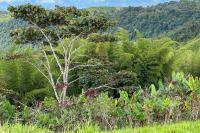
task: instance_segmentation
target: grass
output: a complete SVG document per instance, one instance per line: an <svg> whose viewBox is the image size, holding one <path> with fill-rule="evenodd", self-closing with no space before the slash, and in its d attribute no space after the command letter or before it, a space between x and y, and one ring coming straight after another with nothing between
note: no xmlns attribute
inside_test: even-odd
<svg viewBox="0 0 200 133"><path fill-rule="evenodd" d="M183 122L174 124L166 125L161 125L149 127L145 127L132 129L130 128L118 130L109 131L105 132L101 132L98 128L94 127L90 127L82 129L79 130L78 133L199 133L200 131L200 121L195 121L197 122Z"/></svg>
<svg viewBox="0 0 200 133"><path fill-rule="evenodd" d="M97 127L93 126L89 126L78 130L76 133L199 133L200 131L200 121L196 121L194 122L183 122L174 124L166 125L156 125L151 127L147 127L135 128L136 129L130 128L118 130L108 131L99 131L101 130ZM1 127L0 128L0 133L53 133L53 132L46 129L41 129L34 126L25 126L18 124L14 124L16 125L5 125ZM66 133L69 133L67 130ZM72 133L74 132L69 132Z"/></svg>
<svg viewBox="0 0 200 133"><path fill-rule="evenodd" d="M46 129L44 129L38 128L34 126L25 126L20 124L10 125L6 125L8 124L1 126L0 129L0 133L53 133L53 132Z"/></svg>
<svg viewBox="0 0 200 133"><path fill-rule="evenodd" d="M128 133L132 132L133 133L133 132L140 133L199 133L200 129L200 121L196 121L198 122L184 122L175 124L167 125L157 126L151 127L147 127L135 129L127 129L109 132L110 133Z"/></svg>
<svg viewBox="0 0 200 133"><path fill-rule="evenodd" d="M0 22L9 22L7 21L11 20L11 18L10 14L4 13L0 13Z"/></svg>

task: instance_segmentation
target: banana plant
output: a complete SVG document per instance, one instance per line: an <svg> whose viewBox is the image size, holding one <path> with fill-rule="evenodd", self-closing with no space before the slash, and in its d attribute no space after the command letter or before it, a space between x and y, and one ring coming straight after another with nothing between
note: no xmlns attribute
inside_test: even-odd
<svg viewBox="0 0 200 133"><path fill-rule="evenodd" d="M187 84L190 91L190 98L189 96L191 107L191 119L195 119L195 121L198 117L200 109L199 110L200 106L200 102L199 104L200 96L200 79L196 77L195 79L193 76L190 76L187 81Z"/></svg>
<svg viewBox="0 0 200 133"><path fill-rule="evenodd" d="M191 90L191 94L192 93L200 94L200 79L197 77L194 78L193 76L190 76L187 81L187 84L189 88Z"/></svg>

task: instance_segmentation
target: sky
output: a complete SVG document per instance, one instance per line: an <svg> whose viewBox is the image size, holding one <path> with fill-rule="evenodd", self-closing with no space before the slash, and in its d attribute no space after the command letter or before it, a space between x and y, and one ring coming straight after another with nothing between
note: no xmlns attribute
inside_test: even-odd
<svg viewBox="0 0 200 133"><path fill-rule="evenodd" d="M95 7L98 6L119 6L123 7L132 6L143 6L154 5L160 3L171 1L173 1L171 0L0 0L0 10L6 10L6 8L10 5L18 5L28 3L30 3L44 6L45 7L54 7L55 5L66 6L75 6L79 8ZM178 1L179 0L172 0L174 1Z"/></svg>

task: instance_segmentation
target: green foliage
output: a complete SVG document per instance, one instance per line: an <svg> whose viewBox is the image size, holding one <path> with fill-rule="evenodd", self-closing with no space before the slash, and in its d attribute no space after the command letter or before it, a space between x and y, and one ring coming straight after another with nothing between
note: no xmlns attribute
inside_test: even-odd
<svg viewBox="0 0 200 133"><path fill-rule="evenodd" d="M46 85L41 83L45 83L47 81L40 75L35 75L36 71L38 73L34 68L27 63L26 63L22 60L13 60L11 61L1 61L0 70L1 68L1 74L9 76L5 81L7 85L6 88L14 91L18 93L22 96L25 96L27 92L29 92L35 89L39 89L45 86L43 85ZM40 86L39 86L40 84L42 85ZM33 77L36 76L38 77ZM35 82L34 80L35 78Z"/></svg>
<svg viewBox="0 0 200 133"><path fill-rule="evenodd" d="M84 85L86 89L92 87L98 86L109 83L110 86L118 88L130 88L131 86L138 85L147 86L153 83L157 83L158 80L162 79L162 80L166 77L170 77L173 69L174 56L174 52L173 47L175 47L176 43L168 38L152 39L147 39L140 37L134 42L129 40L127 33L124 29L119 29L115 36L115 37L119 39L118 41L98 42L84 42L88 45L86 45L85 55L89 56L84 58L84 57L79 60L84 61L95 66L92 67L84 68L78 74L79 76L83 76L79 83Z"/></svg>
<svg viewBox="0 0 200 133"><path fill-rule="evenodd" d="M43 102L42 102L45 109L55 110L57 106L56 103L57 105L55 98L51 97L50 98L46 97L45 97Z"/></svg>
<svg viewBox="0 0 200 133"><path fill-rule="evenodd" d="M97 14L98 13L99 14L100 13L106 15L108 15L108 13L115 12L116 12L123 9L123 7L90 7L86 9L92 13Z"/></svg>
<svg viewBox="0 0 200 133"><path fill-rule="evenodd" d="M57 35L58 34L63 37L70 37L74 35L81 35L82 37L86 37L91 33L95 33L99 31L105 31L108 27L112 25L112 22L109 21L109 19L103 16L94 16L90 15L88 11L75 8L76 7L67 7L69 8L55 6L55 9L51 10L45 9L39 6L32 5L30 4L25 4L27 5L23 5L15 7L12 6L8 8L14 18L19 19L21 19L28 22L28 23L33 26L26 27L28 28L14 30L11 35L16 38L17 38L17 42L26 43L24 42L36 43L41 42L45 43L45 39L40 31L37 27L33 27L36 25L42 29L45 33L50 35L51 36L51 40L55 42L56 43L59 39Z"/></svg>
<svg viewBox="0 0 200 133"><path fill-rule="evenodd" d="M174 57L174 64L173 62L174 70L177 71L183 71L183 72L192 74L194 76L199 76L199 65L200 67L199 60L200 53L199 50L199 37L197 37L185 43L180 46L179 47L177 51L176 49L176 53Z"/></svg>
<svg viewBox="0 0 200 133"><path fill-rule="evenodd" d="M180 26L177 28L167 33L166 35L170 37L174 40L181 42L184 42L194 38L198 36L200 32L200 20L195 19L188 22L186 22L181 26Z"/></svg>
<svg viewBox="0 0 200 133"><path fill-rule="evenodd" d="M118 28L118 30L115 34L119 39L121 41L128 41L129 39L129 35L128 31L122 28Z"/></svg>
<svg viewBox="0 0 200 133"><path fill-rule="evenodd" d="M170 77L172 70L185 71L185 68L181 68L183 64L176 64L180 60L173 55L177 52L173 48L177 46L177 43L173 41L168 38L150 39L144 39L138 31L134 29L137 35L137 40L134 42L129 40L129 36L127 31L121 28L118 30L114 36L107 34L96 34L98 28L106 26L101 24L102 21L108 21L105 19L100 17L94 22L97 26L94 31L90 32L95 34L89 35L87 39L81 39L76 43L75 49L78 54L75 58L76 61L85 64L90 62L91 64L96 65L97 63L97 67L89 68L91 67L85 68L74 73L70 77L70 79L74 79L80 77L82 78L74 84L71 90L68 90L70 94L80 93L81 87L86 89L99 86L103 84L110 84L111 87L118 88L133 88L132 86L136 85L140 85L143 87L148 86L153 83L156 84L159 79L164 80L165 77ZM51 28L47 28L49 24L56 26L62 27L67 23L63 19L72 18L77 20L83 17L82 22L86 21L90 23L92 20L86 17L91 17L87 11L77 9L72 7L68 8L57 7L53 10L48 10L37 6L27 5L24 5L16 7L10 7L10 10L16 18L21 18L27 21L32 21L42 28L44 32L51 34L52 36L56 36ZM27 32L28 36L18 33L18 29L16 32L18 39L21 37L23 38L32 37L26 40L33 42L37 40L44 39L37 28L29 27L25 29L19 29L23 31L30 28L35 32L39 32L36 34L28 34L31 32ZM61 44L57 44L56 51L60 58L62 58L62 54L63 52ZM37 9L30 15L20 13L23 11L28 13L27 9L28 10L33 8ZM55 72L54 77L60 76L56 72L55 60L51 62ZM58 17L60 22L55 22L51 17L53 16ZM69 41L71 39L66 39L65 46ZM43 14L45 16L45 20L41 19ZM84 53L85 57L78 57ZM73 90L78 90L77 92L73 93ZM76 30L72 33L76 35ZM39 39L34 35L38 35L40 39ZM75 29L81 29L79 26ZM82 43L86 44L86 46L80 44ZM54 40L57 38L50 37ZM43 22L46 20L48 24ZM36 13L41 12L41 15ZM72 25L67 25L68 28ZM44 88L45 87L41 87L37 89ZM120 76L121 79L117 80ZM37 17L40 20L36 20ZM127 74L125 77L124 73ZM123 78L127 80L126 82ZM81 24L83 27L85 26ZM59 31L63 31L59 29ZM188 70L186 67L186 71ZM25 79L27 79L28 75Z"/></svg>
<svg viewBox="0 0 200 133"><path fill-rule="evenodd" d="M199 121L195 121L197 122L181 122L174 124L160 125L155 125L151 127L147 127L135 128L127 128L115 130L109 131L101 131L98 126L88 125L90 126L80 127L77 131L77 133L122 133L139 132L148 133L152 132L156 132L159 130L160 133L167 133L172 131L175 132L186 132L191 133L198 132L199 130ZM3 133L19 133L24 132L35 133L33 132L42 133L53 133L53 131L48 131L50 130L38 128L34 126L30 126L18 124L14 124L16 125L2 125L4 126L0 127L0 131ZM70 132L69 130L68 132Z"/></svg>
<svg viewBox="0 0 200 133"><path fill-rule="evenodd" d="M9 22L7 21L11 20L11 18L10 14L5 13L1 13L0 11L0 23L3 22Z"/></svg>
<svg viewBox="0 0 200 133"><path fill-rule="evenodd" d="M103 94L99 94L101 95L92 101L94 102L90 104L93 104L92 108L91 108L93 112L92 112L94 116L95 118L95 116L98 117L102 117L100 116L105 117L109 117L109 116L112 111L114 107L114 105L112 105L112 99L107 96L109 95L105 93L101 93Z"/></svg>
<svg viewBox="0 0 200 133"><path fill-rule="evenodd" d="M148 7L130 7L122 8L121 10L113 11L106 13L111 18L118 21L118 25L117 26L124 28L129 31L130 34L131 32L131 39L135 39L136 38L136 34L135 29L137 29L146 37L168 36L177 41L184 42L182 41L187 41L195 37L200 33L199 30L199 15L200 3L197 1L177 2L174 1Z"/></svg>
<svg viewBox="0 0 200 133"><path fill-rule="evenodd" d="M96 33L92 33L94 34L90 34L88 37L88 40L92 42L97 42L95 43L104 42L113 42L117 41L117 38L109 34L103 34L103 35Z"/></svg>
<svg viewBox="0 0 200 133"><path fill-rule="evenodd" d="M51 119L49 114L42 112L40 112L35 116L37 120L37 124L41 126L42 127L48 126L50 124L51 120L49 119Z"/></svg>
<svg viewBox="0 0 200 133"><path fill-rule="evenodd" d="M198 28L198 19L195 23L196 27L189 24L184 24L186 16L194 15L194 19L199 16L191 9L191 13L182 14L179 10L186 7L184 2L172 2L145 8L139 7L135 8L129 7L127 13L125 8L118 12L124 12L125 16L130 13L133 15L129 20L123 19L121 23L129 24L132 19L134 20L132 27L124 27L135 32L136 41L130 40L129 32L120 27L113 35L102 32L109 27L111 23L107 17L91 14L87 11L73 7L66 8L62 7L57 7L54 9L45 9L39 6L34 6L29 4L8 8L15 18L24 20L29 22L29 27L12 30L12 34L19 43L31 43L31 45L37 43L47 43L39 29L35 27L33 23L37 24L45 33L49 35L54 44L55 53L58 57L62 66L64 61L63 55L64 51L63 47L69 47L74 35L76 36L81 33L80 38L73 40L73 46L71 50L73 51L73 62L68 66L73 68L81 64L75 71L69 71L69 81L76 81L71 83L67 92L68 96L65 102L61 104L57 102L53 96L53 92L46 79L42 76L49 73L41 67L41 63L46 63L40 50L44 48L49 58L53 81L60 76L58 67L50 49L46 46L32 48L13 45L7 49L2 49L0 57L0 93L5 94L11 102L4 97L0 97L0 121L2 124L7 121L12 123L17 122L25 124L32 124L57 131L67 131L71 130L76 131L80 128L89 125L97 125L101 129L110 129L150 125L154 123L166 123L175 122L181 120L195 120L199 119L200 105L200 75L199 70L200 64L199 37L184 43L178 43L166 37L144 39L140 31L146 36L155 36L174 29L182 25L189 25L191 30ZM176 40L183 41L187 40L197 35L198 31L196 29L194 34L178 34L172 33L177 37ZM166 21L166 24L158 25L150 21L146 22L146 17L155 21ZM172 18L170 14L175 14L180 17L179 21L168 21L169 17ZM88 96L82 91L94 90L95 96ZM56 33L58 33L65 38L62 43L58 41L58 37ZM39 73L34 65L39 66L44 73ZM198 9L199 7L192 2L185 2ZM180 28L176 32L188 29ZM61 89L57 83L55 89ZM16 104L17 113L14 106L10 103ZM57 92L62 96L61 90ZM91 128L85 131L91 132ZM167 9L164 12L161 8ZM139 24L138 20L142 20Z"/></svg>
<svg viewBox="0 0 200 133"><path fill-rule="evenodd" d="M118 99L114 99L107 94L109 93L99 93L99 95L95 97L88 97L81 95L78 97L71 97L67 99L66 103L66 107L62 107L58 108L57 103L54 98L47 98L35 109L24 107L23 111L17 116L21 118L18 122L28 123L34 124L40 127L45 127L57 131L76 131L80 128L84 127L88 125L96 125L100 127L100 129L115 129L129 127L142 126L147 125L151 125L158 122L163 123L175 122L181 120L195 120L199 119L199 115L200 99L200 82L199 78L195 78L191 76L188 76L182 73L175 73L175 71L172 75L171 80L168 80L163 83L160 80L158 87L152 84L149 88L145 89L140 88L140 89L134 91L133 95L129 95L126 91L119 91L120 96Z"/></svg>
<svg viewBox="0 0 200 133"><path fill-rule="evenodd" d="M0 127L0 132L5 133L20 133L24 132L29 133L36 133L34 132L41 133L53 133L53 132L47 129L44 129L38 128L34 126L29 126L25 125L27 126L21 124L17 124L11 125L6 124Z"/></svg>
<svg viewBox="0 0 200 133"><path fill-rule="evenodd" d="M0 95L0 119L1 117L0 122L1 124L7 122L11 121L15 115L15 107L12 105L10 103L6 98L5 96Z"/></svg>
<svg viewBox="0 0 200 133"><path fill-rule="evenodd" d="M174 124L170 124L160 125L160 124L149 127L134 128L134 129L132 128L116 130L105 132L108 133L124 133L137 132L148 133L157 132L161 133L176 132L181 132L179 133L186 132L190 133L197 132L198 132L200 126L199 125L199 121L193 122L189 122L190 121L186 122L182 122ZM101 133L101 131L100 131L96 133ZM84 129L83 130L84 132Z"/></svg>
<svg viewBox="0 0 200 133"><path fill-rule="evenodd" d="M172 68L171 63L173 60L173 51L172 46L175 45L175 42L171 41L170 39L164 38L156 40L146 39L142 39L142 38L137 41L136 42L136 50L138 51L135 56L136 56L135 62L134 65L134 70L138 75L139 80L141 85L144 86L148 85L152 83L156 83L159 79L163 79L164 78L163 76L169 77L170 73L171 75Z"/></svg>
<svg viewBox="0 0 200 133"><path fill-rule="evenodd" d="M0 42L0 47L9 47L12 42L12 38L10 36L10 30L12 30L18 28L22 28L28 25L27 24L27 23L21 20L11 19L13 20L11 20L7 22L0 22L0 37L1 35ZM0 20L2 20L1 18Z"/></svg>
<svg viewBox="0 0 200 133"><path fill-rule="evenodd" d="M44 97L48 97L53 96L53 93L51 89L50 88L50 87L46 88L43 88L39 89L41 88L38 89L36 88L31 91L27 91L24 97L24 98L26 101L26 103L31 103L33 99L37 100L42 101L46 98Z"/></svg>
<svg viewBox="0 0 200 133"><path fill-rule="evenodd" d="M130 41L125 30L120 28L118 32L113 37L119 39L115 41L108 40L91 42L90 37L93 36L100 36L97 34L93 34L87 39L79 39L74 42L74 60L76 63L71 65L84 64L89 64L93 66L89 67L81 67L75 72L71 73L70 80L81 78L71 85L71 89L68 89L68 95L80 94L82 89L86 90L90 88L93 88L107 84L111 88L127 90L131 94L134 90L135 86L147 87L153 83L158 87L157 80L163 80L170 77L172 70L188 72L198 74L198 56L194 56L192 61L188 59L194 55L199 52L191 52L191 56L182 52L186 49L189 51L196 48L198 44L198 40L189 42L181 47L177 47L177 43L168 38L146 39L139 35L138 39L135 41ZM34 57L29 61L40 64L37 60L44 60L37 49L31 49L27 52L19 47L18 51L22 50L21 53L14 50L16 48L13 48L5 59L1 62L2 70L1 68L2 74L6 77L5 83L8 84L7 88L18 92L21 96L25 96L30 99L35 98L40 100L47 96L52 96L46 81L38 71L32 66L23 62L23 57ZM51 53L49 53L48 57L52 60L51 64L53 75L55 78L59 76L57 66L55 65L55 61L52 57ZM59 57L61 62L63 62L62 54L63 52L62 45L59 43L55 49ZM63 44L67 46L72 38L65 39ZM191 63L184 66L184 62L187 58ZM110 90L104 86L103 89ZM48 51L48 47L44 48ZM15 70L14 72L10 70Z"/></svg>
<svg viewBox="0 0 200 133"><path fill-rule="evenodd" d="M32 117L31 112L29 107L25 106L23 109L23 111L21 113L22 118L24 123L27 123L31 118Z"/></svg>
<svg viewBox="0 0 200 133"><path fill-rule="evenodd" d="M18 48L14 46L13 46L6 49L1 53L2 57L0 61L0 75L4 77L6 77L1 80L6 84L5 89L11 90L16 93L16 95L20 100L25 99L26 99L28 103L28 98L35 98L42 101L45 96L49 96L52 94L49 90L47 86L46 80L33 66L29 64L25 58L28 58L32 53L32 51L28 48ZM13 101L15 98L17 97L13 97ZM41 88L45 88L46 89L41 89ZM33 62L33 60L29 62Z"/></svg>

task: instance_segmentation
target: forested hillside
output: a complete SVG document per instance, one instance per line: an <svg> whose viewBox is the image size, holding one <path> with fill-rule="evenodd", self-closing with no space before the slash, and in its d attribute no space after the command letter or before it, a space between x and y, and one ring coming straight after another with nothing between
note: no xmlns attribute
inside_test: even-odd
<svg viewBox="0 0 200 133"><path fill-rule="evenodd" d="M113 13L121 10L125 8L126 7L91 7L86 10L89 10L91 12L96 12L109 13Z"/></svg>
<svg viewBox="0 0 200 133"><path fill-rule="evenodd" d="M111 14L118 20L118 26L122 27L128 30L131 34L131 38L134 38L134 33L135 29L139 30L145 37L156 37L162 35L167 35L173 39L177 41L186 41L197 36L200 32L200 3L198 2L187 2L184 1L180 2L172 2L161 4L154 6L143 8L145 7L130 7L124 8L115 13Z"/></svg>
<svg viewBox="0 0 200 133"><path fill-rule="evenodd" d="M23 27L27 25L28 24L23 21L14 19L12 19L7 22L0 22L0 37L1 35L0 40L0 47L4 47L8 46L11 42L10 34L10 30L13 30L14 29ZM1 19L2 17L3 19L3 15L0 15L0 21Z"/></svg>
<svg viewBox="0 0 200 133"><path fill-rule="evenodd" d="M135 39L135 29L141 32L144 37L150 37L167 36L171 38L176 41L182 42L187 41L196 37L200 32L200 2L187 2L181 1L183 2L171 2L149 7L97 7L93 7L86 9L95 15L105 15L110 17L110 19L115 20L117 24L115 29L117 30L117 27L122 27L129 31L131 39ZM8 45L9 40L9 31L19 26L24 26L24 23L21 21L12 20L9 14L5 13L0 13L0 34L2 37L0 41L0 45Z"/></svg>
<svg viewBox="0 0 200 133"><path fill-rule="evenodd" d="M10 14L9 14L5 12L1 12L0 10L0 22L8 22L11 18Z"/></svg>

